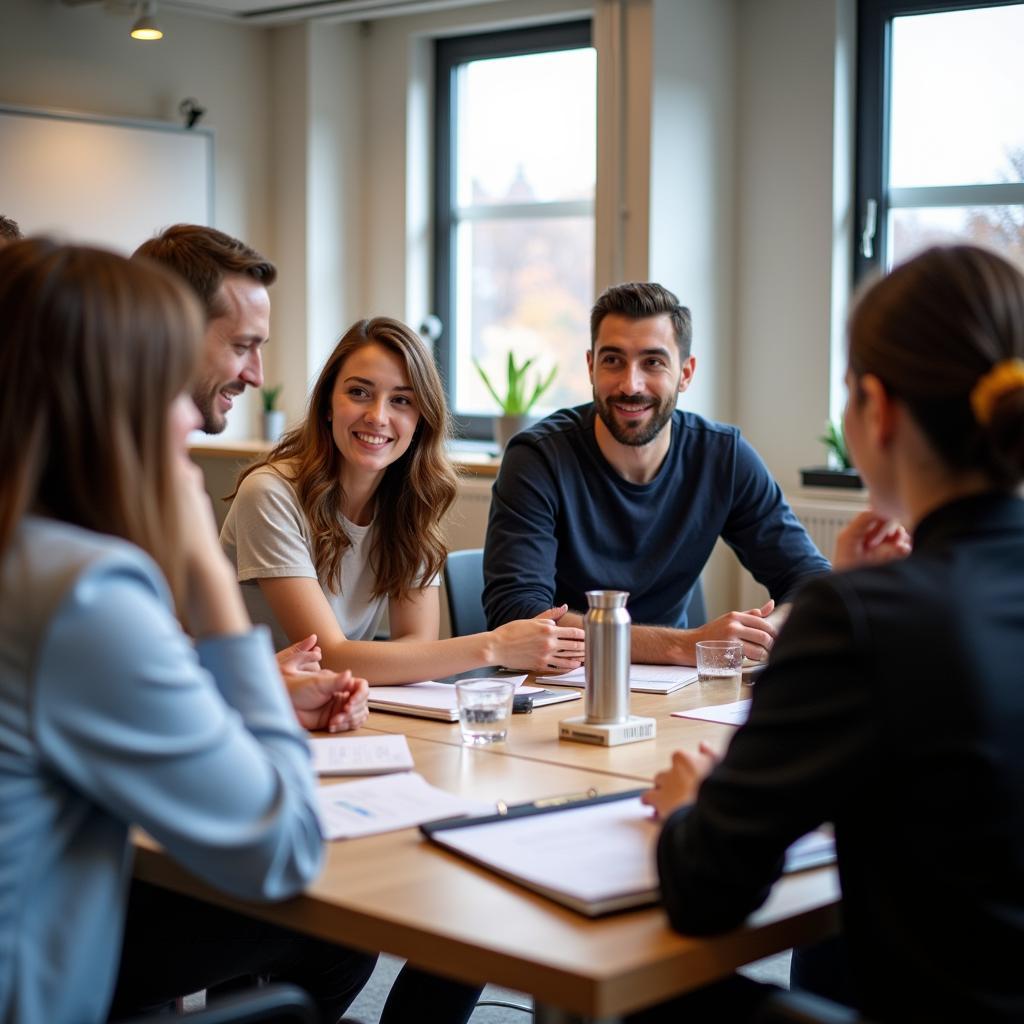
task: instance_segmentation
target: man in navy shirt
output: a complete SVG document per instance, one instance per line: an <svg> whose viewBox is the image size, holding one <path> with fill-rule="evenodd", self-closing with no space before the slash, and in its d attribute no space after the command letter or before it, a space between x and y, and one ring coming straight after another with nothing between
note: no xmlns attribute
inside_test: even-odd
<svg viewBox="0 0 1024 1024"><path fill-rule="evenodd" d="M791 510L763 462L736 429L674 408L694 378L690 313L669 290L653 282L613 286L600 296L591 313L591 348L586 358L595 401L553 414L511 440L494 487L486 542L484 603L491 628L565 602L571 610L562 622L581 621L588 589L629 590L633 662L694 664L697 640L740 638L750 659L766 659L785 613L781 605L802 579L830 569ZM774 598L759 609L729 612L697 628L687 628L687 606L693 589L719 535Z"/></svg>

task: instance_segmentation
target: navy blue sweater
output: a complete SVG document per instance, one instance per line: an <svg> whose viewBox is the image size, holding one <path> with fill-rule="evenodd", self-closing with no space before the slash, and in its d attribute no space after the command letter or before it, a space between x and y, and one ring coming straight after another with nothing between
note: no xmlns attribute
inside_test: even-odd
<svg viewBox="0 0 1024 1024"><path fill-rule="evenodd" d="M494 486L486 541L484 603L490 628L511 620L529 617L561 602L578 611L587 609L585 590L618 589L630 591L628 608L635 623L685 628L688 598L719 536L734 549L743 564L778 602L786 598L801 579L830 569L791 510L760 457L733 426L715 423L679 409L673 414L670 450L652 482L637 485L624 480L602 456L594 436L594 406L590 403L554 413L510 441Z"/></svg>

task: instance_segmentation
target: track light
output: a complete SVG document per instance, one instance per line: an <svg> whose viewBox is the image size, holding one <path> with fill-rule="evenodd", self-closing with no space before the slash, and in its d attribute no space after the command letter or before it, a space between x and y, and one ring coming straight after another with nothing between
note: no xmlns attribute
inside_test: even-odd
<svg viewBox="0 0 1024 1024"><path fill-rule="evenodd" d="M146 0L138 6L140 13L132 27L130 34L133 39L150 41L163 39L163 32L156 22L156 3L152 0Z"/></svg>

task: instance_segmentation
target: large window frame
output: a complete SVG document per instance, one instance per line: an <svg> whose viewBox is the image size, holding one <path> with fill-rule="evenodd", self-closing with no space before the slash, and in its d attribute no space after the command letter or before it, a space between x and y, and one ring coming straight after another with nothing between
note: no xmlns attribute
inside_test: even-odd
<svg viewBox="0 0 1024 1024"><path fill-rule="evenodd" d="M454 413L458 414L454 404L454 382L458 369L454 364L456 299L455 250L458 224L482 216L505 219L594 215L594 201L548 202L479 207L457 205L456 156L458 141L456 136L457 114L454 109L454 83L459 66L474 60L592 47L592 25L590 19L439 39L435 43L435 118L433 310L441 324L434 340L435 356ZM491 416L456 415L456 432L459 437L483 440L492 438Z"/></svg>
<svg viewBox="0 0 1024 1024"><path fill-rule="evenodd" d="M855 279L860 280L867 274L884 270L888 256L886 230L890 210L902 208L979 206L1024 204L1024 183L935 186L888 189L889 167L888 141L890 132L892 24L894 18L907 15L941 13L979 8L1014 6L1012 0L859 0L858 13L856 212L858 217L854 259Z"/></svg>

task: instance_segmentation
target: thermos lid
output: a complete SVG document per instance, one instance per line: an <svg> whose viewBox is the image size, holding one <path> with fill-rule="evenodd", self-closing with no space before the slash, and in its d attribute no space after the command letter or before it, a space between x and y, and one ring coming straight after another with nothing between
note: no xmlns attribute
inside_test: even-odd
<svg viewBox="0 0 1024 1024"><path fill-rule="evenodd" d="M590 608L607 609L625 607L630 592L615 590L594 590L585 592Z"/></svg>

